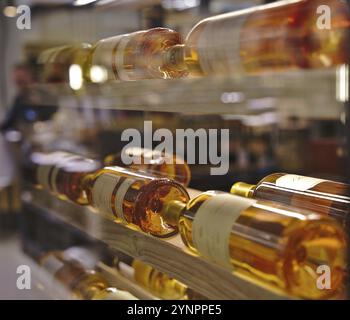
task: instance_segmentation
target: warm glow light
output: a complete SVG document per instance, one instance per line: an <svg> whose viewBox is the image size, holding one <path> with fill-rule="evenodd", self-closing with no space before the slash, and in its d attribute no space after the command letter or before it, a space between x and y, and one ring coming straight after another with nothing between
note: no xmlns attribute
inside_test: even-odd
<svg viewBox="0 0 350 320"><path fill-rule="evenodd" d="M105 68L100 66L95 65L91 67L90 72L90 77L92 82L97 83L102 83L106 81L107 81L108 76L107 71Z"/></svg>
<svg viewBox="0 0 350 320"><path fill-rule="evenodd" d="M77 0L72 4L76 6L81 6L89 4L98 1L96 0Z"/></svg>
<svg viewBox="0 0 350 320"><path fill-rule="evenodd" d="M337 69L336 92L336 96L337 100L341 102L345 102L349 100L349 65L344 64L344 65L339 66Z"/></svg>
<svg viewBox="0 0 350 320"><path fill-rule="evenodd" d="M74 90L78 90L82 88L83 82L83 75L81 67L78 65L74 64L70 66L69 71L69 81L70 87Z"/></svg>
<svg viewBox="0 0 350 320"><path fill-rule="evenodd" d="M14 6L6 6L3 10L3 14L7 17L12 18L16 16L17 14L17 8Z"/></svg>

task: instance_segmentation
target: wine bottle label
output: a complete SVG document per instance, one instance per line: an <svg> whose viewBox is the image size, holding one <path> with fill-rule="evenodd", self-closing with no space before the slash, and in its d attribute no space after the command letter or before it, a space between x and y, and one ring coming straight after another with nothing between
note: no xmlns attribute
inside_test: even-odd
<svg viewBox="0 0 350 320"><path fill-rule="evenodd" d="M92 191L92 196L94 205L101 213L110 218L115 216L124 222L127 222L124 216L123 203L126 194L130 187L136 180L108 173L104 173L96 179ZM114 204L112 201L114 192L115 194L114 200L115 198ZM112 205L114 205L114 211L113 209ZM116 185L121 184L118 186Z"/></svg>
<svg viewBox="0 0 350 320"><path fill-rule="evenodd" d="M131 80L126 70L125 71L124 59L126 52L126 48L132 37L134 37L136 33L132 33L113 37L102 40L98 43L96 48L93 54L92 61L92 65L101 66L105 67L107 69L108 79L124 80L125 81Z"/></svg>
<svg viewBox="0 0 350 320"><path fill-rule="evenodd" d="M125 198L126 194L130 187L136 180L128 178L126 178L121 184L118 189L116 194L115 201L115 206L116 214L122 221L126 222L125 218L124 217L123 202Z"/></svg>
<svg viewBox="0 0 350 320"><path fill-rule="evenodd" d="M96 179L93 185L92 192L92 198L94 206L98 211L104 215L109 218L114 218L114 213L112 207L112 201L113 193L121 177L119 176L108 173L104 173Z"/></svg>
<svg viewBox="0 0 350 320"><path fill-rule="evenodd" d="M40 185L45 189L50 189L50 183L49 179L52 168L53 169L54 165L57 161L68 154L64 152L54 152L54 153L46 155L39 154L35 154L34 157L34 162L38 161L39 163L42 161L46 163L47 164L41 164L38 167L36 174L36 179L39 185Z"/></svg>
<svg viewBox="0 0 350 320"><path fill-rule="evenodd" d="M117 36L104 39L98 42L94 51L92 55L92 66L98 66L103 67L106 69L109 80L118 79L118 75L116 74L116 70L115 53L117 52L120 40L124 36Z"/></svg>
<svg viewBox="0 0 350 320"><path fill-rule="evenodd" d="M327 181L328 180L324 180L310 177L301 176L292 174L287 174L277 179L275 183L277 187L282 187L296 190L301 191L305 191L310 189L314 187L320 183Z"/></svg>
<svg viewBox="0 0 350 320"><path fill-rule="evenodd" d="M197 48L198 58L201 68L205 74L209 75L211 74L244 73L244 69L241 61L240 52L240 44L241 38L240 33L247 16L246 14L238 15L235 13L230 13L225 15L221 15L216 18L210 18L206 20L205 25L198 39Z"/></svg>
<svg viewBox="0 0 350 320"><path fill-rule="evenodd" d="M124 57L126 52L126 48L130 40L131 36L132 35L122 35L120 39L118 44L115 48L113 54L113 60L115 64L114 71L115 69L115 75L116 79L121 79L119 80L127 81L131 80L126 70L125 69Z"/></svg>
<svg viewBox="0 0 350 320"><path fill-rule="evenodd" d="M70 161L75 161L73 160L81 159L81 157L76 155L70 155L64 157L54 166L52 170L49 178L49 182L51 189L54 193L58 194L59 192L57 188L57 180L56 182L57 176L58 174L64 164Z"/></svg>
<svg viewBox="0 0 350 320"><path fill-rule="evenodd" d="M194 244L199 253L203 256L223 266L232 268L230 261L229 243L232 227L242 211L253 205L257 201L233 195L222 194L210 198L201 205L196 213L192 227L192 235Z"/></svg>

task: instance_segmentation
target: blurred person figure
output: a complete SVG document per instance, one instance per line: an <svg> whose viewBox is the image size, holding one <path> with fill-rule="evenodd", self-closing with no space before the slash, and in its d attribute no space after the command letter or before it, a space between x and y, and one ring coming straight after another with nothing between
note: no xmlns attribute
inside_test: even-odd
<svg viewBox="0 0 350 320"><path fill-rule="evenodd" d="M38 121L46 121L50 120L57 110L56 106L44 107L37 104L38 101L43 99L43 95L37 90L32 90L31 87L35 82L32 70L28 65L20 63L15 66L13 72L13 81L17 89L17 93L14 99L13 103L0 127L0 131L6 131L10 129L16 129L22 132L22 126L27 124L32 125Z"/></svg>

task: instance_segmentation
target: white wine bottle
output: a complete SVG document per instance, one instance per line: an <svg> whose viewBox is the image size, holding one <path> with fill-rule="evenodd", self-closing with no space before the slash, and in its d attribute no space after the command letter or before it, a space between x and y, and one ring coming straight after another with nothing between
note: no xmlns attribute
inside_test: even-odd
<svg viewBox="0 0 350 320"><path fill-rule="evenodd" d="M255 185L249 184L242 182L238 182L233 185L231 189L231 193L250 198L275 201L296 207L306 209L318 213L328 215L338 220L343 226L350 227L350 185L334 181L292 174L280 173L275 173L265 177Z"/></svg>
<svg viewBox="0 0 350 320"><path fill-rule="evenodd" d="M350 26L350 16L348 7L345 1L333 0L284 0L268 4L228 13L208 18L201 21L192 29L185 40L185 44L176 46L168 53L173 57L174 67L178 64L180 70L185 62L191 75L195 76L233 74L258 74L264 72L272 72L289 70L323 68L346 63L346 35Z"/></svg>
<svg viewBox="0 0 350 320"><path fill-rule="evenodd" d="M106 80L113 80L126 81L148 79L155 79L176 78L181 77L187 74L187 68L178 66L178 68L168 69L172 64L168 59L172 58L167 53L168 49L182 42L180 34L172 30L165 28L155 28L153 29L140 31L116 36L100 40L94 45L89 59L88 68L92 73L94 69L99 68L106 73ZM93 81L91 75L89 80Z"/></svg>
<svg viewBox="0 0 350 320"><path fill-rule="evenodd" d="M168 224L178 226L183 242L192 251L212 261L257 284L273 290L308 299L320 299L336 296L342 292L345 272L345 256L346 238L343 230L333 219L313 213L271 202L262 202L216 191L208 191L191 200L187 205L176 201L170 201L165 208L163 217ZM327 290L320 289L318 283L318 266L327 265L331 271L331 289Z"/></svg>

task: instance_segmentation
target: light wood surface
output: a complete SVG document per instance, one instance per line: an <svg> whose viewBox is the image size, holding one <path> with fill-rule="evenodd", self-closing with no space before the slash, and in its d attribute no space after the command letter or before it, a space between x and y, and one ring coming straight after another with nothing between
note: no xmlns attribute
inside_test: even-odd
<svg viewBox="0 0 350 320"><path fill-rule="evenodd" d="M141 260L179 280L194 290L211 299L288 299L285 297L268 291L233 274L229 271L189 252L183 244L179 235L173 237L169 239L159 239L130 228L105 218L94 212L88 207L82 207L57 199L42 191L32 191L33 197L27 205L34 206L74 226L93 237L104 242L114 249Z"/></svg>

